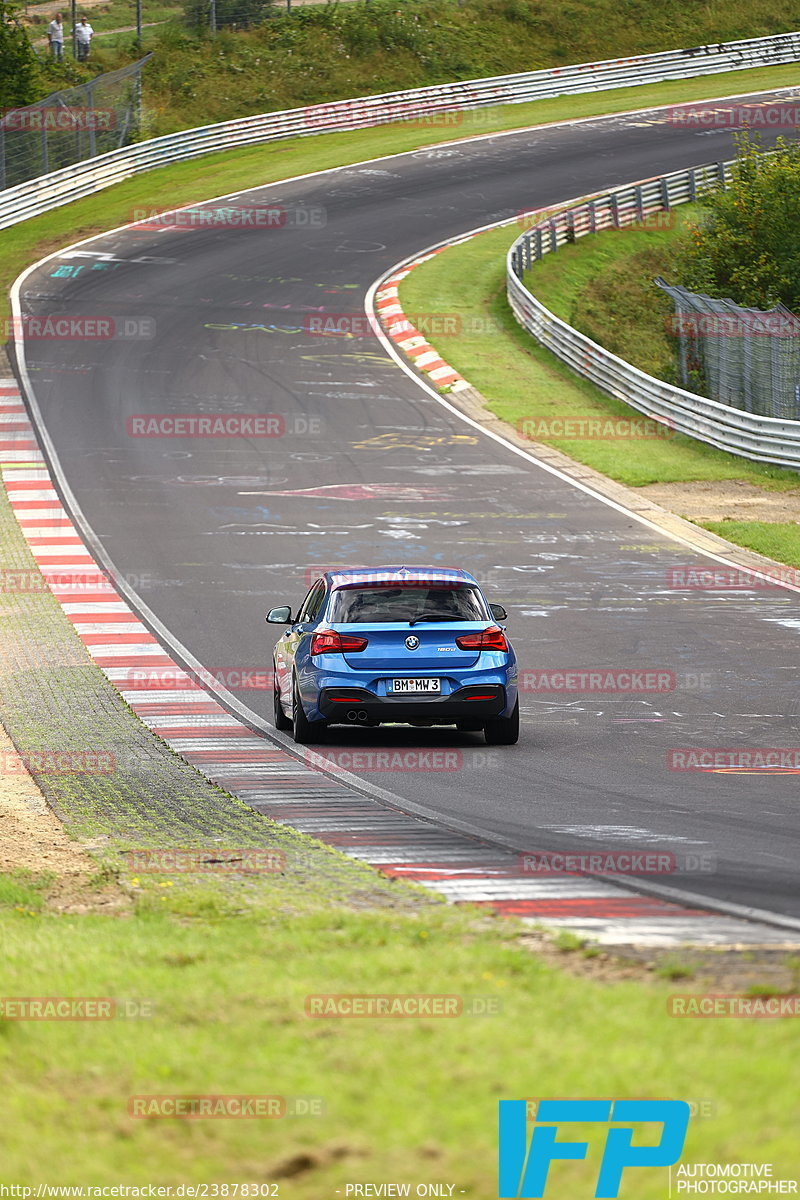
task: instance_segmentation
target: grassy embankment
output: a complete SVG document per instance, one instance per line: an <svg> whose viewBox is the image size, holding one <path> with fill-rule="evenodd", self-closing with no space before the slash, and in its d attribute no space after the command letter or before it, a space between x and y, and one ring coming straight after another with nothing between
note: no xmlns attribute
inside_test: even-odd
<svg viewBox="0 0 800 1200"><path fill-rule="evenodd" d="M250 114L361 95L477 77L621 57L790 31L797 27L797 9L792 0L709 0L698 9L673 0L655 6L644 0L627 0L623 7L611 0L577 0L566 8L556 0L380 0L363 3L322 5L299 9L286 16L282 3L275 6L276 14L252 31L223 31L213 40L192 35L177 18L143 31L143 48L156 53L145 74L143 96L152 135ZM96 40L88 67L49 66L41 94L97 71L113 69L141 53L132 34L116 34ZM113 0L89 12L98 30L134 25L132 0ZM164 0L144 0L143 22L162 21L176 11Z"/></svg>

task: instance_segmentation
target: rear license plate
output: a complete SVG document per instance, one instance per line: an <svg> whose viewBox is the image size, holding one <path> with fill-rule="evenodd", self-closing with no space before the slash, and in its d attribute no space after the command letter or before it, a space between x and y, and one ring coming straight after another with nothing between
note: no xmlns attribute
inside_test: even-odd
<svg viewBox="0 0 800 1200"><path fill-rule="evenodd" d="M440 680L437 678L405 678L403 679L392 679L390 692L395 693L440 693Z"/></svg>

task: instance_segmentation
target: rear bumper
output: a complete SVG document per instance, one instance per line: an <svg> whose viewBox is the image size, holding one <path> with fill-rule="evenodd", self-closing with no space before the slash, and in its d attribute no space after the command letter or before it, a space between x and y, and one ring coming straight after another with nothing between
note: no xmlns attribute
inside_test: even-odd
<svg viewBox="0 0 800 1200"><path fill-rule="evenodd" d="M400 722L423 719L449 723L462 719L487 719L501 714L506 706L506 690L501 684L471 684L446 695L412 695L379 697L366 689L348 686L327 687L320 690L317 707L327 721L346 723L349 711L365 712L369 721Z"/></svg>

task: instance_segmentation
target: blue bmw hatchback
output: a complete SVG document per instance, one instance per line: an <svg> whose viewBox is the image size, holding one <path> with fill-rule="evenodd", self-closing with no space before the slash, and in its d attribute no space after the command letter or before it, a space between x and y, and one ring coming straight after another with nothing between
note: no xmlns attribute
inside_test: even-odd
<svg viewBox="0 0 800 1200"><path fill-rule="evenodd" d="M488 603L474 577L457 569L389 567L325 571L314 583L295 617L288 606L271 609L266 620L286 627L274 649L274 718L277 729L292 733L296 743L309 744L321 742L329 725L375 726L387 722L426 726L455 724L460 731L484 731L486 741L494 746L516 744L519 732L516 659L501 622L507 615L502 606Z"/></svg>

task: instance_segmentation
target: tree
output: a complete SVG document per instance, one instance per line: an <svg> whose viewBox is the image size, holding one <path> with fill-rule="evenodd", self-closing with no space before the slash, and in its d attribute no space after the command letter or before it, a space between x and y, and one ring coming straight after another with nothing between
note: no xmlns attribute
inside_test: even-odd
<svg viewBox="0 0 800 1200"><path fill-rule="evenodd" d="M742 134L737 139L737 158L729 188L707 194L702 201L705 212L699 223L690 223L675 264L678 281L690 290L721 298L730 298L741 306L769 310L779 302L800 315L800 143L779 138L774 153L762 152L758 138Z"/></svg>
<svg viewBox="0 0 800 1200"><path fill-rule="evenodd" d="M17 7L6 0L0 0L0 109L24 105L37 99L37 59L27 35L17 20Z"/></svg>

